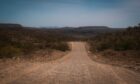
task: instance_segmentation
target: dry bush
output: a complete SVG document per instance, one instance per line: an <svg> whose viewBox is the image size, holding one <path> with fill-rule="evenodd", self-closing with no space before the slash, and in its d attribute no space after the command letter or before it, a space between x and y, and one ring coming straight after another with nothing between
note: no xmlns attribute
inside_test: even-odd
<svg viewBox="0 0 140 84"><path fill-rule="evenodd" d="M60 33L60 32L55 31L51 31L47 29L31 28L20 27L16 26L18 27L0 27L0 56L1 58L5 57L10 58L19 54L28 54L36 51L42 49L46 49L50 50L48 49L56 50L65 51L69 50L69 48L67 42L65 41L65 37L61 34Z"/></svg>
<svg viewBox="0 0 140 84"><path fill-rule="evenodd" d="M140 33L140 26L137 26L129 28L124 31L113 33L108 33L98 36L94 38L92 39L94 40L89 41L91 48L91 50L103 51L107 49L112 49L116 51L120 51L133 50L140 50L140 37L139 39Z"/></svg>

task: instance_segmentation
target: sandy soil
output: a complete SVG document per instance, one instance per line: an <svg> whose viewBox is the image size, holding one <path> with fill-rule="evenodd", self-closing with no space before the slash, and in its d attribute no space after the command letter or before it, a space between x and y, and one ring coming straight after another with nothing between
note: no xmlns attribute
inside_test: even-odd
<svg viewBox="0 0 140 84"><path fill-rule="evenodd" d="M89 57L94 61L101 63L110 65L117 66L129 69L134 71L140 73L140 58L139 58L137 53L139 52L137 51L138 52L134 51L126 51L125 52L127 55L124 54L123 56L123 52L125 51L120 52L121 51L116 52L118 51L109 51L109 54L108 51L102 51L104 52L99 52L91 53L93 52L88 52ZM138 56L135 55L136 53L137 55Z"/></svg>
<svg viewBox="0 0 140 84"><path fill-rule="evenodd" d="M58 60L53 61L46 63L39 63L41 62L35 63L29 63L27 62L19 64L16 66L10 66L6 68L0 70L0 74L3 75L0 79L0 84L140 84L140 74L129 70L124 68L109 66L111 65L102 64L92 61L88 56L88 54L85 47L85 44L81 42L72 42L72 48L71 52L62 58Z"/></svg>

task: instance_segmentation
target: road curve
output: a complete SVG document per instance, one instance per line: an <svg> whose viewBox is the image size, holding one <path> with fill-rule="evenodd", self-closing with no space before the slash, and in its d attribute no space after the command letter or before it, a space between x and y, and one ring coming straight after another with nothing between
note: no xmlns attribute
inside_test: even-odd
<svg viewBox="0 0 140 84"><path fill-rule="evenodd" d="M21 72L15 76L6 81L5 83L10 84L140 84L140 74L134 72L123 68L118 67L114 67L109 65L102 64L92 61L88 56L84 43L80 42L72 42L71 45L72 45L72 49L71 52L62 58L53 62L40 64L39 66L31 66L27 68L22 70L24 72Z"/></svg>

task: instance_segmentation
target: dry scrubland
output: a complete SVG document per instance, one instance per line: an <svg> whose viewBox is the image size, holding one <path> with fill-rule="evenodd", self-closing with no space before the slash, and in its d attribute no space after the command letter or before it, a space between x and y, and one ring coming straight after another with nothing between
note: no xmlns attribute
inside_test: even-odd
<svg viewBox="0 0 140 84"><path fill-rule="evenodd" d="M20 76L21 76L26 73L29 73L36 69L37 69L44 64L50 62L51 60L51 62L62 57L67 54L67 53L70 49L66 40L65 41L65 37L59 32L52 30L54 31L47 29L31 28L23 27L20 25L16 25L10 24L10 26L6 25L2 26L0 24L0 83L2 84L6 84L3 82L6 82L8 80L12 80L12 78L16 79L17 78ZM48 67L50 67L49 65Z"/></svg>
<svg viewBox="0 0 140 84"><path fill-rule="evenodd" d="M89 83L90 84L105 84L103 83L110 84L139 84L139 74L127 69L118 67L114 67L109 65L103 64L102 63L112 64L113 65L117 65L133 69L134 70L140 71L140 37L139 39L140 33L140 26L131 27L126 29L113 30L107 31L113 33L107 33L102 31L109 29L94 29L93 27L88 29L84 28L72 29L55 29L31 28L23 27L19 25L14 26L4 27L6 26L0 27L0 83L4 84L8 83L9 84L18 84L22 83L27 84L40 84L45 83L51 84L60 83L65 84L69 83L73 84L74 83L85 84ZM89 45L88 46L92 53L89 53L90 59L87 52L85 47L85 43L81 42L72 42L69 47L68 42L72 40L77 41L83 41L88 40ZM98 30L98 34L92 33ZM71 50L68 54L67 52L71 49ZM90 60L93 59L94 61Z"/></svg>
<svg viewBox="0 0 140 84"><path fill-rule="evenodd" d="M95 54L97 55L90 55L90 57L94 60L104 63L112 64L114 65L118 65L120 66L129 68L140 72L140 24L139 26L131 27L127 28L126 30L114 33L109 33L101 35L96 36L96 37L89 41L90 51Z"/></svg>
<svg viewBox="0 0 140 84"><path fill-rule="evenodd" d="M32 28L28 28L20 26L21 25L15 26L15 25L12 27L0 27L0 58L21 58L19 57L26 58L30 58L30 56L29 54L35 53L37 51L41 50L45 50L46 53L49 54L54 51L56 50L59 51L65 51L69 50L69 47L66 41L65 40L64 36L61 35L61 33L53 31L48 30L46 29Z"/></svg>

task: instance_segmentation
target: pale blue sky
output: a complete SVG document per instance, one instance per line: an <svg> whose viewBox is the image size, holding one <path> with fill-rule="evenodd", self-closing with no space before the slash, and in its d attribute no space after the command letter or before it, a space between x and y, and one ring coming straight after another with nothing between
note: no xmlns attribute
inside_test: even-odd
<svg viewBox="0 0 140 84"><path fill-rule="evenodd" d="M60 27L67 26L92 26L101 26L120 27L125 27L138 24L139 22L140 24L140 0L0 0L0 23L17 23L21 24L25 26L44 27L56 26Z"/></svg>

